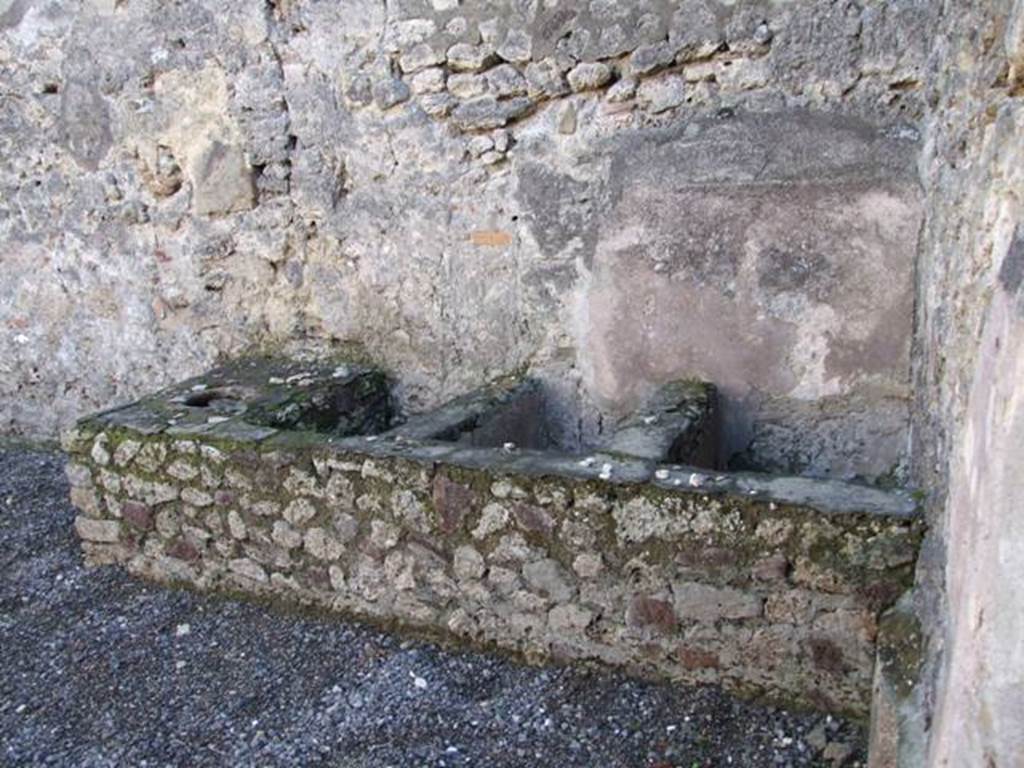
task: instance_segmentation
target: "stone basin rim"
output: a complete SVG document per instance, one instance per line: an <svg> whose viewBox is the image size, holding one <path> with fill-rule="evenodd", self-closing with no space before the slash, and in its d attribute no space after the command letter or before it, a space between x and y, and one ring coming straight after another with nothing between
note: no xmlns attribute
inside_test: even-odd
<svg viewBox="0 0 1024 768"><path fill-rule="evenodd" d="M657 462L599 451L569 452L550 449L475 447L437 439L405 438L400 434L401 426L377 435L338 437L308 430L280 430L251 424L238 415L215 424L172 426L159 430L186 440L248 442L264 451L329 451L341 454L358 454L365 458L399 458L426 464L439 464L474 469L489 469L499 474L539 477L552 475L615 485L649 484L661 490L686 495L732 495L751 501L804 506L824 514L865 514L882 518L913 519L919 516L919 503L912 492L902 489L888 490L848 481L790 475L706 469L674 463ZM137 431L130 423L111 423L108 418L140 404L132 403L81 419L76 427L96 430L120 429L151 437L156 433L151 426ZM605 464L612 465L611 478L600 477ZM700 485L690 485L695 475ZM667 471L667 478L657 476Z"/></svg>

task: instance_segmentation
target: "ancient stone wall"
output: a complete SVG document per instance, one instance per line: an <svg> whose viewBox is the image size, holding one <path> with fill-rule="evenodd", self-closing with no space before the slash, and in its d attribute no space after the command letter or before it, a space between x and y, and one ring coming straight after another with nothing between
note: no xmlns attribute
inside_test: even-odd
<svg viewBox="0 0 1024 768"><path fill-rule="evenodd" d="M374 435L342 436L373 427L372 382L344 368L274 370L257 385L234 369L212 373L128 407L92 417L65 435L73 502L80 512L75 525L90 563L120 563L149 578L303 604L471 643L492 645L535 659L598 661L677 681L719 684L748 695L864 717L869 707L878 615L910 585L920 532L911 495L820 479L715 473L617 454L572 454L417 437L467 411L462 404ZM343 431L312 432L266 426L291 424L300 413L315 413L309 394L343 391L363 393L341 412Z"/></svg>
<svg viewBox="0 0 1024 768"><path fill-rule="evenodd" d="M1024 388L1024 207L1024 144L1024 5L1017 1L945 3L931 65L926 95L931 109L921 166L928 201L919 268L917 388L914 447L917 484L929 490L929 538L919 565L917 609L929 637L927 661L920 688L903 696L903 765L1014 765L1024 754L1024 693L1020 639L1024 634L1018 574L1024 569L1024 530L1020 513L1024 472Z"/></svg>
<svg viewBox="0 0 1024 768"><path fill-rule="evenodd" d="M660 2L313 2L1 0L0 5L0 243L4 273L0 298L0 430L51 436L83 413L135 396L246 348L303 346L322 351L356 341L400 376L404 407L420 410L503 372L529 366L560 398L563 430L591 438L665 380L695 375L717 382L729 406L722 457L754 466L840 476L901 477L906 467L912 262L920 206L912 172L932 11L930 1Z"/></svg>
<svg viewBox="0 0 1024 768"><path fill-rule="evenodd" d="M403 406L418 411L503 372L527 366L546 382L567 443L593 438L667 378L699 375L719 382L728 407L723 459L808 473L902 477L910 453L918 486L928 489L930 537L918 573L917 612L928 631L928 658L904 758L950 765L1003 763L1022 751L1013 726L1024 718L1013 672L1022 665L1011 639L1022 635L1011 575L1021 569L1019 514L1020 252L1021 2L704 2L308 2L0 0L0 431L49 437L88 410L127 400L245 348L303 346L322 353L355 341L401 376ZM913 232L924 213L917 274L912 443L906 444ZM920 130L922 196L912 184Z"/></svg>

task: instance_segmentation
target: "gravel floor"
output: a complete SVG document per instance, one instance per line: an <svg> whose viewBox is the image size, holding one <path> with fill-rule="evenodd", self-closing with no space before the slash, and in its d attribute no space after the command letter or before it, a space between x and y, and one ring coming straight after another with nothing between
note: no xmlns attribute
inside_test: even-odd
<svg viewBox="0 0 1024 768"><path fill-rule="evenodd" d="M800 715L735 700L714 689L672 687L634 681L618 675L557 668L529 668L486 654L455 652L424 643L408 642L360 625L284 615L259 606L159 588L131 579L116 568L84 569L74 540L61 454L9 448L0 457L0 764L80 766L484 766L489 767L742 766L856 765L863 762L863 731L851 724L818 715Z"/></svg>

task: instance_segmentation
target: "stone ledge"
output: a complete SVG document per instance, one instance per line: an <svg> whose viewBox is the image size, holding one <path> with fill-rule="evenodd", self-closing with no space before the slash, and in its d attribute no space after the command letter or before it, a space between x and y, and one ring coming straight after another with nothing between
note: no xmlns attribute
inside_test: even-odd
<svg viewBox="0 0 1024 768"><path fill-rule="evenodd" d="M141 576L200 588L265 596L516 652L529 659L594 660L672 680L707 683L781 702L864 716L870 703L877 617L911 582L920 531L910 496L834 482L724 473L609 454L580 454L505 446L491 447L427 438L401 426L376 434L340 437L332 426L323 432L286 430L247 423L248 402L221 421L173 400L183 391L208 391L200 378L118 410L87 419L65 436L75 503L82 513L75 524L90 562L120 562ZM531 389L513 380L484 397L506 404ZM388 418L366 411L362 424L384 427Z"/></svg>

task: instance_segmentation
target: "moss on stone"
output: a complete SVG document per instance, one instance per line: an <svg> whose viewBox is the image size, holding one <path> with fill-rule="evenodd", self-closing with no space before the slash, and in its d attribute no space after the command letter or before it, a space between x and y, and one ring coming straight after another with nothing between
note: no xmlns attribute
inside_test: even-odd
<svg viewBox="0 0 1024 768"><path fill-rule="evenodd" d="M911 554L921 532L911 519L853 511L833 514L747 490L749 479L697 489L654 482L649 463L620 464L614 479L604 479L572 457L486 448L463 448L391 433L380 438L338 438L311 430L264 430L234 414L221 424L166 424L177 415L166 393L86 421L72 443L75 460L87 467L109 464L99 473L77 471L78 481L103 483L102 499L83 491L76 498L112 519L133 496L152 499L153 512L132 509L134 520L154 519L155 526L123 526L115 557L151 579L191 581L194 586L237 594L249 591L280 606L299 604L317 613L346 615L433 639L450 638L507 651L534 661L596 656L635 667L642 674L721 684L811 706L825 699L847 712L866 712L870 672L856 659L874 655L869 639L854 640L856 657L844 650L850 639L797 623L772 623L758 608L768 596L802 589L824 614L835 610L833 591L864 612L889 603L911 577ZM666 636L629 621L631 601L638 595L658 595L672 629ZM502 504L508 519L479 538L473 535L488 504ZM780 556L804 574L799 584L782 571L756 576L758 562ZM470 547L484 565L479 574L454 573L453 552ZM594 619L549 629L547 611L554 605ZM817 681L824 661L832 688L826 694ZM129 439L140 444L125 451L122 463L110 460ZM694 612L694 590L712 601ZM262 577L250 585L230 570ZM750 637L761 637L762 651L751 652ZM747 668L750 652L761 667ZM698 650L679 651L684 640ZM102 450L92 447L101 434Z"/></svg>

